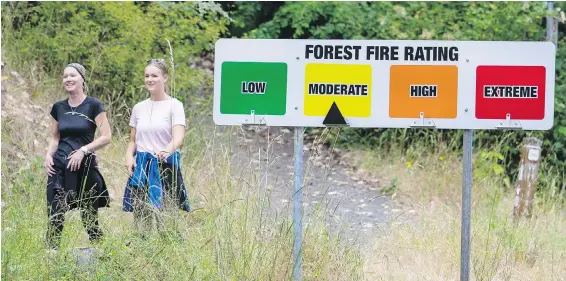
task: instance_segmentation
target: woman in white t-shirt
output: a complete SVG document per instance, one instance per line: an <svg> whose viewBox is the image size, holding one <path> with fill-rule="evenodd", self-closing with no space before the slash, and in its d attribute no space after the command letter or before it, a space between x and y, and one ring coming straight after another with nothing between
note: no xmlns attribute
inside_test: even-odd
<svg viewBox="0 0 566 281"><path fill-rule="evenodd" d="M150 94L149 98L138 103L133 107L130 121L131 133L126 155L126 166L129 176L126 186L123 203L123 210L127 212L133 212L136 226L144 228L152 213L151 208L161 209L165 206L173 206L189 212L190 206L180 167L181 162L179 149L183 142L186 124L183 104L177 99L167 94L167 86L168 70L163 59L154 59L149 60L144 72L145 76L145 85Z"/></svg>

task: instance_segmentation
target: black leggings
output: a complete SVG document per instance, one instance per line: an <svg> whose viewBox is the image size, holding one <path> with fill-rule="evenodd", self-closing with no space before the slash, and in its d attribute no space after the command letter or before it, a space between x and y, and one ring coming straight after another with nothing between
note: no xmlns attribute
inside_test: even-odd
<svg viewBox="0 0 566 281"><path fill-rule="evenodd" d="M66 194L62 186L62 174L59 172L52 176L48 177L47 193L48 205L48 229L46 238L48 246L53 249L57 249L59 247L64 226L66 212L75 207L79 207L81 210L81 220L89 236L89 240L92 242L97 242L101 238L103 234L98 222L98 210L93 202L96 201L91 198L87 198L80 206L70 206L67 199L69 194Z"/></svg>
<svg viewBox="0 0 566 281"><path fill-rule="evenodd" d="M50 248L55 249L59 248L65 220L65 214L69 209L67 205L59 200L54 200L49 209L48 215L49 217L49 222L47 236L47 242ZM98 221L98 209L90 207L85 207L80 210L82 222L89 236L89 240L92 242L97 242L101 238L103 234Z"/></svg>

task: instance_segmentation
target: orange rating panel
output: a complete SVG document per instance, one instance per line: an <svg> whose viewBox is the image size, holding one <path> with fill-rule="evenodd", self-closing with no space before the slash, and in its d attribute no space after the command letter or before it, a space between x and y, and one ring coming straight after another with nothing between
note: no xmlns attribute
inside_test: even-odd
<svg viewBox="0 0 566 281"><path fill-rule="evenodd" d="M424 114L424 118L456 118L457 114L458 67L454 65L392 65L390 69L389 115L392 118L419 118L422 111Z"/></svg>

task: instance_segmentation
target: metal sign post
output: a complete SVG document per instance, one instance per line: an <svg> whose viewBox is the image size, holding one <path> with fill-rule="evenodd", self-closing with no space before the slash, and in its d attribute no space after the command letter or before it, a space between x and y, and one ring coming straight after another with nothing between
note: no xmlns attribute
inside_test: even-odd
<svg viewBox="0 0 566 281"><path fill-rule="evenodd" d="M558 35L558 21L549 15L546 22L547 34L546 33L547 41L553 42L557 47ZM547 1L547 7L548 11L553 11L554 9L553 1Z"/></svg>
<svg viewBox="0 0 566 281"><path fill-rule="evenodd" d="M472 180L472 144L473 130L469 129L464 130L463 143L463 163L462 186L462 214L461 237L461 274L460 281L469 281L470 248L471 212L471 202Z"/></svg>
<svg viewBox="0 0 566 281"><path fill-rule="evenodd" d="M303 127L294 127L294 182L293 205L293 231L294 235L293 254L293 259L294 263L293 270L293 280L298 281L302 281L302 218L303 212L302 207L303 191L302 187L303 181L303 150L304 132Z"/></svg>

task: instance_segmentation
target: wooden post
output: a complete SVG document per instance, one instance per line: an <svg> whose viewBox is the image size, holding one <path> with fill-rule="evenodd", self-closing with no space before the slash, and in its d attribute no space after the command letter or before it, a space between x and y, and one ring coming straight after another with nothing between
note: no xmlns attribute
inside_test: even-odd
<svg viewBox="0 0 566 281"><path fill-rule="evenodd" d="M517 219L523 216L529 218L532 216L532 210L535 192L536 192L536 181L540 164L540 160L542 140L534 137L528 137L523 140L523 144L520 149L521 153L521 159L516 187L516 194L514 208L514 218Z"/></svg>

